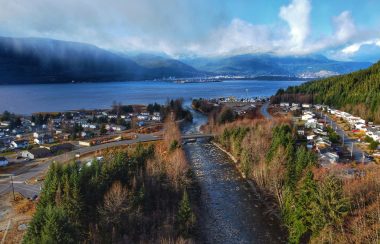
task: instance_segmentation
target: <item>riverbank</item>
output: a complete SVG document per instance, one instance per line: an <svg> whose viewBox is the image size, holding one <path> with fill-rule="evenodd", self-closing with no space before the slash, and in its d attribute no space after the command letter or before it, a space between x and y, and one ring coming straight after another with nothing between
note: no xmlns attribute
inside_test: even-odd
<svg viewBox="0 0 380 244"><path fill-rule="evenodd" d="M237 169L237 161L232 159L223 148L218 147L208 140L204 139L199 139L195 142L186 143L183 148L197 184L196 191L190 191L190 198L193 203L197 205L196 213L198 220L198 228L196 240L200 243L286 243L287 238L277 218L268 215L266 206L264 206L263 201L248 182ZM199 127L207 122L207 117L201 113L191 110L193 117L193 123L188 123L183 126L182 133L193 133L199 131Z"/></svg>
<svg viewBox="0 0 380 244"><path fill-rule="evenodd" d="M225 149L219 144L213 141L211 143L220 150L229 156L229 157L234 163L236 169L240 174L242 178L244 178L247 183L250 187L251 189L254 193L259 198L261 202L269 211L270 215L273 215L279 221L281 221L281 214L278 212L271 211L273 210L273 205L276 203L271 202L271 204L268 203L265 198L268 194L269 193L265 193L262 189L260 189L254 181L247 178L245 174L241 170L238 165L239 161L236 157L233 156L230 152Z"/></svg>

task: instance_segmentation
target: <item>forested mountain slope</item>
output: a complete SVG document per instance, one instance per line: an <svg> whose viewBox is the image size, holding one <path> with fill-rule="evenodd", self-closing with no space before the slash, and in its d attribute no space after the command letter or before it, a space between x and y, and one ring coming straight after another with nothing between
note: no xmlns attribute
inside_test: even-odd
<svg viewBox="0 0 380 244"><path fill-rule="evenodd" d="M290 87L286 90L278 90L276 98L277 100L286 101L284 100L292 101L322 103L347 111L371 121L380 122L380 61L369 68L348 74L315 81L308 82L296 87Z"/></svg>

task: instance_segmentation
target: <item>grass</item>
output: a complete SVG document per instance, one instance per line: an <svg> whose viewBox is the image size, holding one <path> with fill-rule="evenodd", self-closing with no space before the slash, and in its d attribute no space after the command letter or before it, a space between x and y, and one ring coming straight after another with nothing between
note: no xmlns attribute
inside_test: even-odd
<svg viewBox="0 0 380 244"><path fill-rule="evenodd" d="M11 151L8 152L0 153L0 157L3 157L8 156L13 154L17 154L15 152Z"/></svg>

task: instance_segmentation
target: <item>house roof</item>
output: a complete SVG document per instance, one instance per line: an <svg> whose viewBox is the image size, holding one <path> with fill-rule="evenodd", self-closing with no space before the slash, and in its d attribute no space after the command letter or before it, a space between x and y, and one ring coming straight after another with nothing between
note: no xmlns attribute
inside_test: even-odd
<svg viewBox="0 0 380 244"><path fill-rule="evenodd" d="M47 157L52 155L50 151L51 150L49 150L45 148L34 148L36 149L31 149L29 152L35 156L36 158Z"/></svg>
<svg viewBox="0 0 380 244"><path fill-rule="evenodd" d="M27 142L29 141L26 140L23 139L19 140L14 140L15 143L21 143L19 144Z"/></svg>

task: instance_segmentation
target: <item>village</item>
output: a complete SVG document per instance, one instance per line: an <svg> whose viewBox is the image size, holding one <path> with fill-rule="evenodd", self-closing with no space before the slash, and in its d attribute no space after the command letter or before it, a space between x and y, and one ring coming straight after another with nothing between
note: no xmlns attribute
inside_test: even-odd
<svg viewBox="0 0 380 244"><path fill-rule="evenodd" d="M82 147L87 147L115 141L130 139L136 137L136 133L151 133L159 131L162 126L162 122L164 114L163 108L157 104L152 104L147 106L139 105L135 105L123 106L119 105L107 110L92 110L70 111L62 113L41 113L30 116L16 116L6 112L1 116L0 129L0 166L21 165L30 161L57 155Z"/></svg>
<svg viewBox="0 0 380 244"><path fill-rule="evenodd" d="M354 116L346 112L331 108L325 105L319 105L292 103L283 102L272 106L271 110L278 114L286 114L291 112L294 126L297 131L299 142L306 143L308 149L313 150L318 154L320 165L324 167L329 167L338 163L346 163L354 161L365 164L379 162L380 125L376 125L359 117Z"/></svg>

